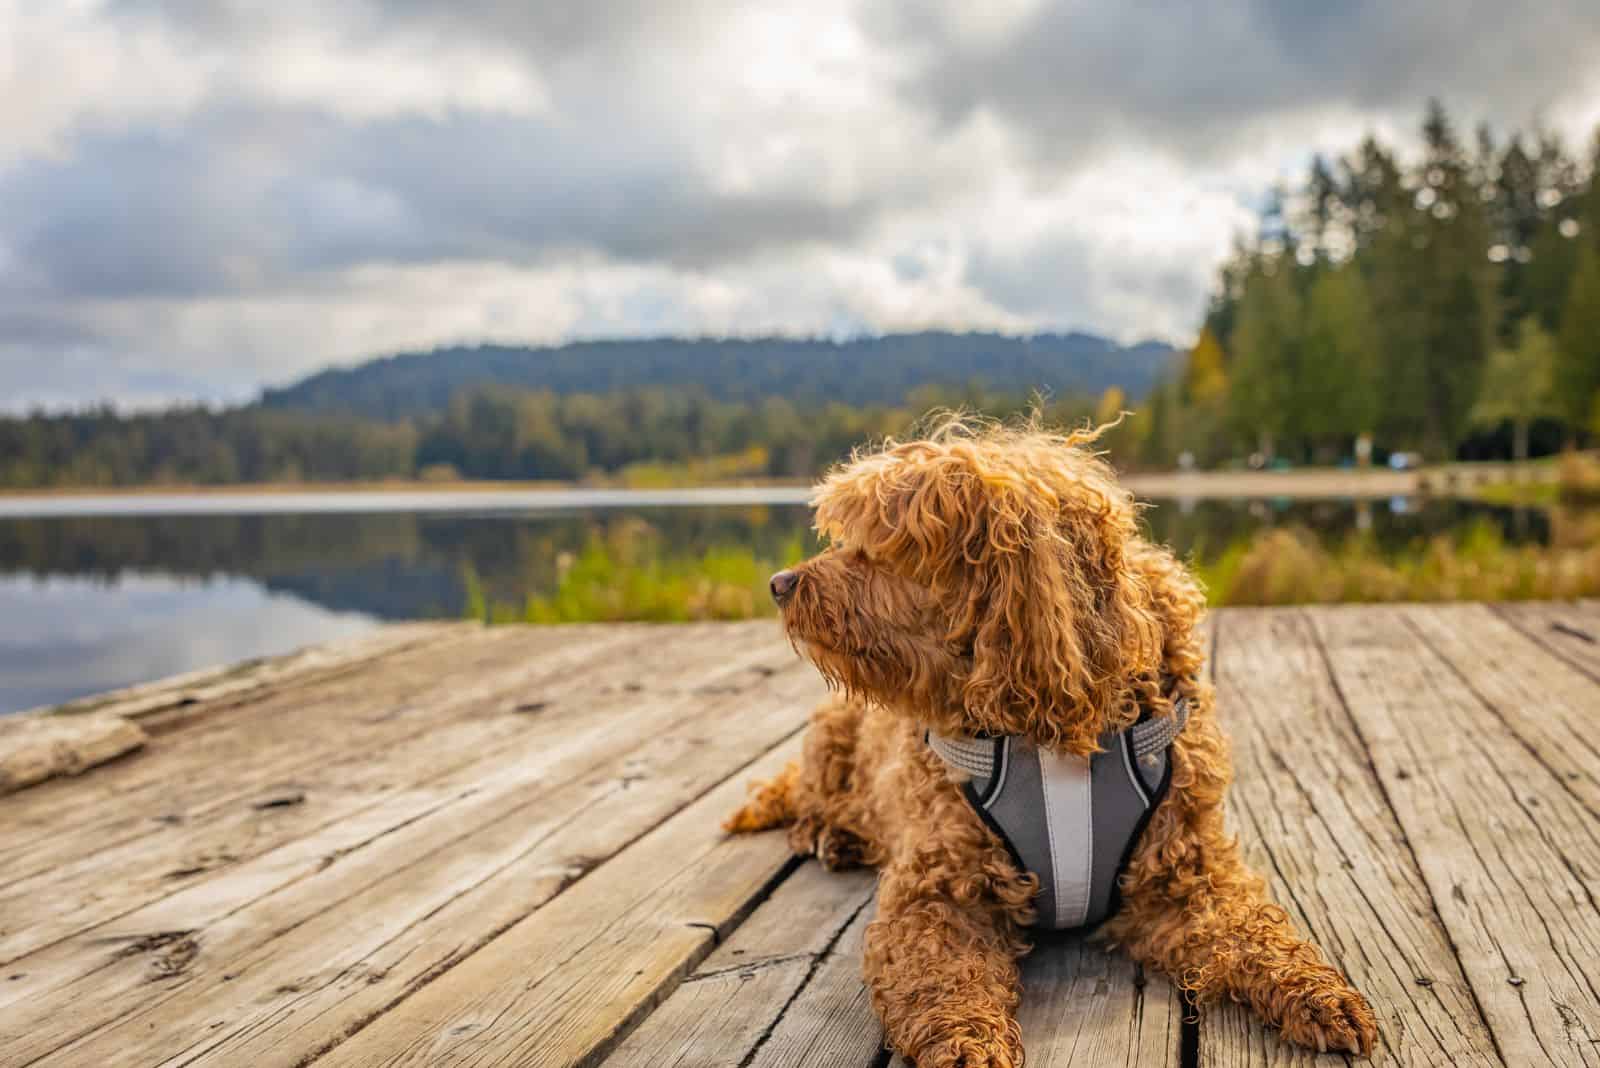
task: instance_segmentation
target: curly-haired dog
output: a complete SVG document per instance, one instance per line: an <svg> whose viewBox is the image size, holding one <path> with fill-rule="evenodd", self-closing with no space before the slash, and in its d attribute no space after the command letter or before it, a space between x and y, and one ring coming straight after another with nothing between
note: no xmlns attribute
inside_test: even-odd
<svg viewBox="0 0 1600 1068"><path fill-rule="evenodd" d="M832 868L879 866L878 914L866 933L865 976L890 1044L924 1068L1022 1065L1018 959L1027 951L1029 928L1093 925L1106 940L1169 975L1197 1002L1225 995L1248 1004L1289 1038L1316 1049L1369 1053L1378 1031L1365 999L1297 933L1225 831L1223 804L1232 766L1202 671L1202 594L1174 557L1137 536L1133 500L1088 447L1096 431L1056 435L1034 427L973 429L956 422L920 442L892 443L833 472L815 494L816 522L832 547L771 581L789 636L839 693L813 713L801 761L763 785L725 825L734 832L788 825L792 847Z"/></svg>

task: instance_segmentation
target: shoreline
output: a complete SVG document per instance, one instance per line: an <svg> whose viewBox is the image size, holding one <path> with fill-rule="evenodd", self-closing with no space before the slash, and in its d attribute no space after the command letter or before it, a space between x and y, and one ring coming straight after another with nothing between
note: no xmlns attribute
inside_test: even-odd
<svg viewBox="0 0 1600 1068"><path fill-rule="evenodd" d="M247 483L220 485L149 485L118 487L51 487L39 489L0 489L0 518L136 514L206 514L347 511L457 510L469 508L557 508L738 504L803 504L810 495L811 481L752 479L685 486L633 486L586 482L473 480L442 482L397 479L359 482ZM1504 463L1456 464L1400 471L1387 469L1307 468L1265 471L1145 472L1122 475L1121 482L1139 498L1172 500L1373 499L1430 495L1464 497L1477 495L1488 485L1529 485L1553 480L1554 465L1535 463L1520 466Z"/></svg>

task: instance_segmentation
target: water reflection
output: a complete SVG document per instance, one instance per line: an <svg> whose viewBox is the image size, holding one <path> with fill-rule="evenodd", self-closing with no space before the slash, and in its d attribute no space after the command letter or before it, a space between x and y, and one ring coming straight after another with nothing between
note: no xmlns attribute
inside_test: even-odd
<svg viewBox="0 0 1600 1068"><path fill-rule="evenodd" d="M374 616L332 611L299 597L272 593L253 580L224 577L190 579L133 571L112 578L72 576L0 577L0 713L45 705L220 663L286 652L303 645L336 639L377 625Z"/></svg>
<svg viewBox="0 0 1600 1068"><path fill-rule="evenodd" d="M784 505L541 512L163 516L0 520L0 713L211 664L283 651L389 620L456 617L497 605L522 610L554 595L587 547L613 543L629 529L649 531L640 551L671 559L681 574L714 563L740 582L814 548L806 507ZM1198 560L1214 559L1265 527L1295 525L1332 540L1362 530L1382 550L1400 550L1426 536L1488 521L1511 543L1549 539L1546 515L1449 501L1366 502L1186 501L1151 507L1143 515L1151 536ZM587 602L545 604L544 618L569 618Z"/></svg>

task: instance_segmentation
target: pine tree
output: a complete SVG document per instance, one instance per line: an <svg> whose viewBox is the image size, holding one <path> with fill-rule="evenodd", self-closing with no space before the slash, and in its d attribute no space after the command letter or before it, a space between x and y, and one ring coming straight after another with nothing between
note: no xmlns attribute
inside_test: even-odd
<svg viewBox="0 0 1600 1068"><path fill-rule="evenodd" d="M1255 442L1260 452L1269 460L1275 453L1277 444L1295 425L1295 378L1299 368L1300 302L1293 275L1292 260L1286 255L1260 258L1246 280L1239 310L1234 342L1233 385L1229 394L1229 418L1236 431L1246 440Z"/></svg>
<svg viewBox="0 0 1600 1068"><path fill-rule="evenodd" d="M1569 427L1569 441L1575 440L1579 429L1587 424L1600 397L1600 251L1591 245L1582 249L1578 268L1574 277L1563 314L1555 370L1555 387L1562 414Z"/></svg>
<svg viewBox="0 0 1600 1068"><path fill-rule="evenodd" d="M1468 164L1441 103L1432 101L1423 128L1426 147L1415 204L1420 217L1421 247L1417 266L1421 274L1424 319L1421 350L1425 386L1425 447L1436 456L1449 457L1468 426L1468 417L1498 321L1494 298L1495 276L1485 254L1489 244L1480 191L1472 184Z"/></svg>
<svg viewBox="0 0 1600 1068"><path fill-rule="evenodd" d="M1325 447L1346 443L1358 435L1373 432L1380 412L1380 344L1366 285L1355 266L1320 271L1312 285L1307 300L1301 368L1297 383L1300 430L1314 443Z"/></svg>
<svg viewBox="0 0 1600 1068"><path fill-rule="evenodd" d="M1515 345L1496 347L1486 365L1478 399L1472 411L1473 422L1481 426L1494 427L1509 421L1513 430L1513 457L1518 460L1526 460L1529 452L1529 429L1535 419L1560 416L1555 391L1556 346L1553 339L1531 315L1518 322Z"/></svg>

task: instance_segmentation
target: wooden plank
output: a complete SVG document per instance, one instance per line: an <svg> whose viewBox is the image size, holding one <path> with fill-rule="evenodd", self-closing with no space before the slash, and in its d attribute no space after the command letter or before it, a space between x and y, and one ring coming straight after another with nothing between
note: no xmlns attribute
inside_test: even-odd
<svg viewBox="0 0 1600 1068"><path fill-rule="evenodd" d="M1600 694L1600 683L1544 641L1530 637L1484 605L1409 606L1402 614L1432 652L1455 668L1462 681L1521 743L1526 752L1587 809L1593 819L1600 820Z"/></svg>
<svg viewBox="0 0 1600 1068"><path fill-rule="evenodd" d="M1492 610L1544 648L1560 656L1595 680L1600 682L1600 600L1579 601L1525 602L1494 605Z"/></svg>
<svg viewBox="0 0 1600 1068"><path fill-rule="evenodd" d="M22 1060L48 1053L47 1063L77 1063L121 1056L142 1064L224 1063L297 1064L330 1046L537 910L588 884L599 863L777 739L798 729L805 706L797 691L814 698L821 684L784 649L769 649L767 656L788 655L791 667L749 688L722 681L722 692L711 698L686 690L679 695L677 721L658 733L621 731L603 721L584 747L609 738L613 749L599 766L559 748L542 768L528 752L507 752L504 767L470 796L373 840L339 862L185 936L197 945L180 969L152 991L150 970L164 967L160 955L123 960L127 941L113 943L115 982L105 966L96 975L96 1003L65 1021L47 1004L23 1003L0 1039L0 1053ZM179 922L187 913L176 907L163 918Z"/></svg>
<svg viewBox="0 0 1600 1068"><path fill-rule="evenodd" d="M1181 1038L1185 1007L1176 989L1165 978L1146 974L1121 953L1108 953L1098 944L1078 938L1061 938L1037 947L1023 965L1024 996L1019 1013L1027 1064L1058 1064L1127 1065L1131 1068L1177 1068L1181 1063ZM890 1063L895 1068L915 1068L904 1057L895 1056Z"/></svg>
<svg viewBox="0 0 1600 1068"><path fill-rule="evenodd" d="M0 915L7 916L6 931L0 931L0 961L8 961L168 895L189 883L265 853L283 843L383 802L384 785L396 779L394 760L403 764L406 781L422 782L474 759L528 730L556 731L558 717L512 715L502 706L510 695L526 695L530 686L559 706L567 692L595 683L594 670L616 651L615 644L585 645L580 655L525 659L501 642L494 645L501 666L464 679L436 678L436 702L422 706L397 751L385 753L381 739L392 729L387 719L372 723L374 705L322 709L316 702L288 697L288 715L317 723L270 720L271 738L283 740L284 760L268 760L268 740L256 731L260 759L241 768L221 799L205 798L186 810L168 794L159 812L130 813L136 833L97 838L88 830L61 838L84 839L71 848L79 859L64 860L58 851L32 852L31 864L54 858L55 865L29 878L11 881L0 893ZM211 770L215 746L190 747L187 742L164 752L167 777L179 781L207 778L194 765ZM268 721L253 716L240 733ZM583 701L572 712L585 715L593 701Z"/></svg>
<svg viewBox="0 0 1600 1068"><path fill-rule="evenodd" d="M678 638L647 627L502 627L481 631L465 645L430 648L383 664L383 675L293 687L230 713L219 729L203 716L199 727L182 732L181 766L155 758L172 750L166 738L134 767L120 767L89 784L96 810L112 813L97 820L71 806L78 791L37 796L45 804L26 807L39 791L24 795L19 821L35 830L31 843L9 838L0 890L12 894L28 878L27 896L41 897L40 879L86 886L85 865L102 870L109 852L121 848L140 858L152 835L161 834L194 858L178 860L169 871L204 870L237 855L230 843L239 836L207 828L218 813L250 813L263 796L333 776L331 790L381 791L387 761L419 759L437 766L459 754L464 761L521 732L522 721L505 713L520 710L543 721L583 713L584 702L564 700L564 693L613 685L617 665L646 650L708 649L708 635L716 633L730 651L779 641L775 627L765 623L710 629L689 627ZM285 828L310 810L274 813L273 824ZM214 850L203 840L208 833L223 844ZM651 677L670 678L670 669L660 669ZM74 828L70 837L58 833L67 824Z"/></svg>
<svg viewBox="0 0 1600 1068"><path fill-rule="evenodd" d="M1185 1010L1176 989L1163 977L1145 974L1122 953L1109 953L1097 943L1076 939L1038 946L1023 967L1024 998L1019 1017L1030 1064L1114 1064L1154 1068L1180 1065L1181 1025Z"/></svg>
<svg viewBox="0 0 1600 1068"><path fill-rule="evenodd" d="M134 723L114 715L90 714L66 718L27 715L0 717L0 795L5 795L59 776L77 775L142 746L146 739L144 732Z"/></svg>
<svg viewBox="0 0 1600 1068"><path fill-rule="evenodd" d="M575 673L568 683L589 688L589 695L566 700L556 686L541 691L561 705L580 706L581 716L508 716L523 732L435 776L426 761L432 752L388 754L415 757L373 769L373 775L405 781L405 788L382 792L365 807L322 821L316 830L209 875L186 880L144 906L99 925L47 950L16 959L12 971L26 971L28 983L0 984L0 1006L26 998L48 1016L50 991L75 983L105 967L105 946L125 947L171 930L200 931L225 918L249 919L246 907L297 883L309 910L324 910L341 898L322 876L335 860L374 881L375 862L371 854L346 859L381 838L421 849L415 838L394 837L396 831L443 829L448 839L475 822L463 801L491 811L511 801L500 794L552 788L554 782L582 774L648 741L638 733L615 730L618 716L637 709L643 689L595 682L588 673ZM741 661L741 641L729 641L703 651L702 657L714 651L719 667L682 655L673 662L724 693L704 709L714 715L718 703L767 699L756 688L773 690L773 700L786 700L795 689L810 696L816 690L786 647L762 641ZM654 728L665 735L662 752L672 749L673 707L695 711L704 699L693 692L680 693L675 706L657 699ZM343 797L321 788L292 810L342 803ZM292 911L279 898L270 905L276 918L261 923L265 931L287 922L282 913ZM77 1015L73 1024L90 1031L94 1013ZM692 741L705 733L691 722L682 733ZM637 783L649 767L643 764L626 773ZM393 861L403 866L416 853L394 852ZM769 686L776 665L789 669ZM674 690L672 675L662 674L660 684ZM412 823L442 818L448 821L411 828ZM24 929L17 937L39 939L35 931ZM138 979L139 967L130 966L131 982Z"/></svg>
<svg viewBox="0 0 1600 1068"><path fill-rule="evenodd" d="M1594 962L1600 959L1600 885L1600 827L1581 803L1527 751L1502 718L1461 680L1463 666L1446 663L1423 643L1407 617L1418 610L1363 605L1360 609L1316 608L1309 611L1334 679L1369 751L1372 763L1404 831L1503 1059L1509 1065L1600 1065L1600 991ZM1541 685L1523 696L1521 715L1535 715L1550 699ZM1503 639L1514 642L1515 634L1506 626Z"/></svg>
<svg viewBox="0 0 1600 1068"><path fill-rule="evenodd" d="M814 1065L858 1066L868 1068L884 1050L883 1031L873 1012L862 974L863 938L874 911L868 906L855 916L836 943L818 959L815 969L807 974L795 997L747 1060L738 1062L752 1068L807 1068ZM706 1064L729 1064L726 1060Z"/></svg>
<svg viewBox="0 0 1600 1068"><path fill-rule="evenodd" d="M1232 744L1237 774L1230 795L1230 817L1252 866L1268 875L1274 899L1367 997L1380 1019L1380 1040L1373 1062L1408 1066L1495 1065L1500 1063L1418 866L1329 674L1308 619L1296 611L1239 609L1219 617L1212 666L1221 718ZM1199 1059L1206 1066L1292 1065L1318 1063L1315 1053L1282 1041L1247 1008L1231 1003L1207 1008L1199 1018Z"/></svg>
<svg viewBox="0 0 1600 1068"><path fill-rule="evenodd" d="M188 753L205 755L175 778L170 765L151 759L167 746L153 746L141 759L127 762L70 788L49 784L16 798L10 841L19 848L40 840L65 849L57 828L69 819L76 830L75 839L96 849L100 843L90 837L106 826L125 825L154 806L180 806L227 796L240 775L285 775L293 767L276 759L282 754L300 754L317 734L361 728L360 732L381 741L388 732L401 737L421 719L437 715L438 702L449 695L432 692L439 680L450 679L459 687L470 664L485 670L506 669L509 650L501 644L564 647L572 640L563 636L529 637L512 628L494 628L480 631L462 646L454 642L418 646L368 665L371 669L336 672L231 700L184 705L140 721L149 736L162 738L181 733ZM19 866L14 857L0 880L10 882ZM58 857L42 866L53 867Z"/></svg>
<svg viewBox="0 0 1600 1068"><path fill-rule="evenodd" d="M729 1065L806 1064L857 1064L864 1068L881 1045L881 1029L864 1000L855 1007L860 980L860 934L877 886L874 872L828 873L814 862L806 862L604 1061L608 1068L725 1068ZM809 1007L790 1011L802 997Z"/></svg>
<svg viewBox="0 0 1600 1068"><path fill-rule="evenodd" d="M214 666L33 710L34 714L73 715L96 711L135 719L191 704L238 697L253 691L303 681L311 677L360 667L376 659L427 643L431 644L455 637L465 637L479 629L478 623L452 622L391 623L362 634L297 650L283 655Z"/></svg>
<svg viewBox="0 0 1600 1068"><path fill-rule="evenodd" d="M726 836L718 823L745 795L744 778L773 775L799 752L797 738L689 806L606 865L387 1012L315 1062L328 1068L347 1065L575 1065L595 1062L690 971L759 902L792 862L782 835Z"/></svg>

